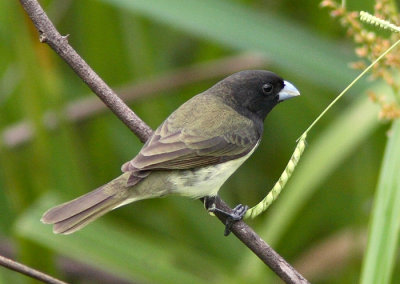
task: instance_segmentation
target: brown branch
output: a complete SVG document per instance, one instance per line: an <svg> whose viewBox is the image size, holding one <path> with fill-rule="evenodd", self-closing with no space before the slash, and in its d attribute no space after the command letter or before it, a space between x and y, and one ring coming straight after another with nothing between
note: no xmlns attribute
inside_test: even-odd
<svg viewBox="0 0 400 284"><path fill-rule="evenodd" d="M69 45L66 39L59 34L37 1L33 0L20 0L21 3L36 27L39 31L41 40L46 43L57 52L90 87L122 121L130 127L135 134L139 136L143 142L151 135L151 129L127 107L119 97L107 86ZM243 221L239 221L232 227L232 232L281 278L287 283L309 283L301 275L270 247L247 225ZM230 209L221 199L217 204L217 207L226 211ZM218 214L216 214L219 219L224 221L224 217Z"/></svg>
<svg viewBox="0 0 400 284"><path fill-rule="evenodd" d="M222 77L244 69L252 69L259 68L265 65L266 61L262 56L254 53L248 53L239 55L232 56L175 70L171 72L148 79L142 82L131 84L117 89L117 93L120 94L121 99L127 102L131 102L135 100L168 91L173 90L198 82L210 79ZM59 117L68 122L72 122L81 121L102 113L109 109L106 105L93 96L86 96L68 103L58 114L51 110L45 112L42 119L43 126L49 130L53 130L59 126ZM16 123L4 129L0 136L1 141L0 145L10 148L17 147L24 143L28 142L35 134L35 130L30 121L25 120Z"/></svg>
<svg viewBox="0 0 400 284"><path fill-rule="evenodd" d="M239 239L250 249L286 283L305 284L309 282L297 271L281 256L272 248L249 226L242 220L232 224L231 232ZM218 197L216 200L216 207L226 212L232 212L232 209L222 200ZM224 225L226 220L226 215L216 212L214 213Z"/></svg>
<svg viewBox="0 0 400 284"><path fill-rule="evenodd" d="M35 279L39 280L45 283L54 284L65 284L67 283L60 280L59 280L32 268L15 261L10 259L3 256L0 256L0 265L28 276Z"/></svg>
<svg viewBox="0 0 400 284"><path fill-rule="evenodd" d="M123 123L129 127L142 142L145 142L152 131L149 126L138 117L114 92L93 70L68 43L68 36L63 36L58 32L37 1L31 0L20 0L21 3L37 29L40 35L40 41L46 43L61 57L90 88L114 113Z"/></svg>

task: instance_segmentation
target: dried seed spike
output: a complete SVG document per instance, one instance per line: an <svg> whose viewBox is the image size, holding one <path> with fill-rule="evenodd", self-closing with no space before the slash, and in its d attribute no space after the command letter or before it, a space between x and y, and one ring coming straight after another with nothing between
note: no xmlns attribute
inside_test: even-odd
<svg viewBox="0 0 400 284"><path fill-rule="evenodd" d="M281 176L272 189L265 198L256 205L247 211L244 217L246 219L250 217L255 218L266 210L277 198L286 184L294 170L300 159L300 158L304 151L306 144L306 138L307 134L305 132L299 139L296 147L286 167Z"/></svg>

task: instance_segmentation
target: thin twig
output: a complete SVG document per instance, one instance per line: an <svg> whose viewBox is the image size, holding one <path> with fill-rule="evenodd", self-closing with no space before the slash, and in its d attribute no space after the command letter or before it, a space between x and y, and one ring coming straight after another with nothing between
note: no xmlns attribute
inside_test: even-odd
<svg viewBox="0 0 400 284"><path fill-rule="evenodd" d="M54 284L65 284L67 283L60 280L59 280L41 272L32 268L15 261L10 259L3 256L0 256L0 265L23 274L41 281L45 283Z"/></svg>
<svg viewBox="0 0 400 284"><path fill-rule="evenodd" d="M90 68L69 45L67 41L57 31L44 12L37 1L33 0L20 0L21 3L41 35L41 39L52 47L91 88L106 104L125 124L130 123L129 128L144 141L150 136L151 130L146 124L131 111L127 111L128 107L123 102ZM308 283L308 281L303 277L270 247L247 225L242 221L238 221L232 228L232 232L278 275L287 283ZM225 211L231 209L221 200L217 203L217 207ZM219 219L224 222L224 217L218 214L216 214Z"/></svg>
<svg viewBox="0 0 400 284"><path fill-rule="evenodd" d="M77 74L89 87L110 109L123 123L129 127L142 142L145 142L147 137L151 134L152 131L149 126L140 119L92 69L68 43L68 36L62 36L56 29L38 2L34 0L20 0L21 3L34 24L40 35L40 41L48 44Z"/></svg>
<svg viewBox="0 0 400 284"><path fill-rule="evenodd" d="M114 284L131 284L132 282L126 279L107 271L103 270L99 267L96 267L76 259L72 259L68 257L62 256L55 257L56 268L60 270L62 275L67 275L71 279L79 279L83 283L91 283ZM4 238L0 235L0 255L11 259L15 259L17 255L17 250L11 240Z"/></svg>
<svg viewBox="0 0 400 284"><path fill-rule="evenodd" d="M131 102L135 100L168 91L173 90L198 82L215 78L223 77L229 74L245 69L253 69L261 67L265 65L266 61L261 55L254 53L247 53L239 55L232 56L175 70L143 81L118 88L117 92L125 102ZM108 109L106 105L93 96L85 96L69 103L58 114L51 110L45 112L43 116L42 123L46 129L52 130L58 127L60 117L63 121L70 122L81 121L105 112ZM0 145L10 148L17 147L31 140L35 134L35 130L30 121L24 120L11 125L4 129L0 136Z"/></svg>

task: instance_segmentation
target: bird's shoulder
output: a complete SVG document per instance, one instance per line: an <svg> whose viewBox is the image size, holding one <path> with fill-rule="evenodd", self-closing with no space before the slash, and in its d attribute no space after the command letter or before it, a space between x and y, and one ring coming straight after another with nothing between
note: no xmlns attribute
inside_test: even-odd
<svg viewBox="0 0 400 284"><path fill-rule="evenodd" d="M170 115L160 127L156 130L161 136L165 136L171 133L179 132L200 137L212 137L216 135L216 133L220 135L228 135L229 133L254 132L261 132L256 122L240 113L229 105L225 103L221 97L215 96L205 93L194 97L185 103Z"/></svg>

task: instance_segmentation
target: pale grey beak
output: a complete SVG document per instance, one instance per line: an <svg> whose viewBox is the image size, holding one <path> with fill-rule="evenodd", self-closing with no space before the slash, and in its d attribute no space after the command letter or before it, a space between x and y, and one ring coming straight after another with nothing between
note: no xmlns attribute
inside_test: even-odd
<svg viewBox="0 0 400 284"><path fill-rule="evenodd" d="M278 94L279 98L279 102L295 97L300 95L300 93L296 88L294 85L287 81L284 81L284 87Z"/></svg>

